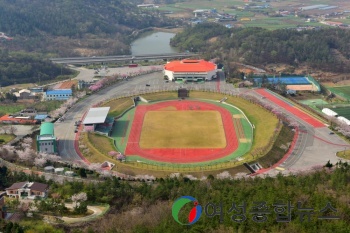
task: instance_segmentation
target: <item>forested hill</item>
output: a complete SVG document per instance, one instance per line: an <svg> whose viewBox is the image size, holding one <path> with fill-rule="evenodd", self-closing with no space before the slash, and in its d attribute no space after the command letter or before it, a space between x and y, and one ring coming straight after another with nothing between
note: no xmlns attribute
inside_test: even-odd
<svg viewBox="0 0 350 233"><path fill-rule="evenodd" d="M171 26L172 21L165 18L155 10L148 10L144 11L136 6L141 1L133 0L56 0L52 1L42 0L2 0L0 3L0 32L5 32L9 37L14 37L13 41L7 43L3 42L0 46L6 46L11 49L23 49L27 51L52 52L62 53L63 52L51 45L54 43L58 46L74 48L78 47L87 48L99 49L99 47L107 47L113 51L113 47L121 47L125 50L129 46L124 46L126 43L124 36L129 34L136 29L141 29L149 27L156 27ZM125 44L108 44L107 39L112 39ZM69 43L61 43L56 39L60 37L62 41L69 37ZM96 40L87 40L92 38L95 39L105 39L104 44L100 41ZM71 42L75 39L83 40Z"/></svg>
<svg viewBox="0 0 350 233"><path fill-rule="evenodd" d="M350 48L349 44L350 38L350 31L341 29L329 29L298 31L289 29L285 29L272 31L260 28L230 29L213 24L200 24L192 28L188 28L182 33L176 35L172 40L172 44L179 47L183 50L190 50L214 54L231 61L237 61L257 65L262 65L274 63L283 63L296 66L304 64L314 68L326 71L341 72L350 72Z"/></svg>
<svg viewBox="0 0 350 233"><path fill-rule="evenodd" d="M0 50L0 85L3 86L22 83L42 83L46 81L55 79L58 75L72 75L74 72L71 70L57 65L37 54L31 54L19 52L8 53L8 51Z"/></svg>
<svg viewBox="0 0 350 233"><path fill-rule="evenodd" d="M78 37L85 33L97 34L104 33L108 34L130 29L139 29L151 26L161 26L167 24L165 21L155 15L149 14L143 14L133 1L127 0L67 0L56 0L52 1L42 0L2 0L0 3L0 31L6 32L12 36L19 35L23 35L34 36L38 33L45 33L57 36L67 36Z"/></svg>

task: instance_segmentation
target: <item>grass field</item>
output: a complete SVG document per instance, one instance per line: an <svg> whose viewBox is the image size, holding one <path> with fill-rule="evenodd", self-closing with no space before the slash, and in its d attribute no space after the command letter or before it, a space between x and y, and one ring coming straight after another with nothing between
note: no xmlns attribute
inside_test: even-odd
<svg viewBox="0 0 350 233"><path fill-rule="evenodd" d="M341 87L329 87L328 89L335 93L336 94L348 100L349 102L350 100L350 86L343 86Z"/></svg>
<svg viewBox="0 0 350 233"><path fill-rule="evenodd" d="M155 101L171 99L176 99L178 97L178 93L176 91L174 92L161 92L157 93L147 94L142 95L142 97L149 101Z"/></svg>
<svg viewBox="0 0 350 233"><path fill-rule="evenodd" d="M104 161L108 161L115 164L117 161L108 156L108 152L111 151L115 151L112 140L102 135L91 133L82 133L81 135L81 139L79 140L79 144L84 146L87 148L82 149L81 147L80 150L89 162L94 163L103 163Z"/></svg>
<svg viewBox="0 0 350 233"><path fill-rule="evenodd" d="M5 144L14 139L15 137L14 135L10 134L0 134L0 140L4 140L4 141L2 144L0 141L0 145Z"/></svg>
<svg viewBox="0 0 350 233"><path fill-rule="evenodd" d="M26 106L23 104L13 104L9 105L0 105L0 115L10 114L15 113L23 109Z"/></svg>
<svg viewBox="0 0 350 233"><path fill-rule="evenodd" d="M237 98L230 96L226 96L228 98L226 102L235 106L239 108L246 114L248 118L255 127L254 134L252 150L264 147L270 144L269 142L271 141L275 133L274 131L278 123L278 119L271 114L271 113L266 110L255 105L241 98ZM209 95L211 99L215 99L219 100L222 99L225 95L217 93L212 93L208 94L207 92L191 92L190 95L193 98L204 98L202 99L208 98Z"/></svg>
<svg viewBox="0 0 350 233"><path fill-rule="evenodd" d="M12 114L20 111L26 108L34 108L41 112L49 112L60 107L61 106L63 102L62 101L58 101L52 100L54 101L47 101L32 103L15 103L3 105L0 105L0 115L8 114Z"/></svg>
<svg viewBox="0 0 350 233"><path fill-rule="evenodd" d="M339 116L342 116L348 119L350 119L350 107L339 107L337 108L332 108L332 110L336 112L336 114L337 112Z"/></svg>
<svg viewBox="0 0 350 233"><path fill-rule="evenodd" d="M157 148L224 148L226 145L226 140L222 121L220 113L216 111L148 111L145 116L142 128L140 143L140 147L144 149Z"/></svg>
<svg viewBox="0 0 350 233"><path fill-rule="evenodd" d="M350 160L350 150L345 150L341 151L337 152L337 153L336 155L341 158L343 159Z"/></svg>

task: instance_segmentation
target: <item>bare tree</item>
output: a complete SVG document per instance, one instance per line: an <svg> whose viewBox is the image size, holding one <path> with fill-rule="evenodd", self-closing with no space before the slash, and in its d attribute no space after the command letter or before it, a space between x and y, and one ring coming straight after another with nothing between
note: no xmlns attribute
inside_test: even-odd
<svg viewBox="0 0 350 233"><path fill-rule="evenodd" d="M6 125L2 127L2 129L5 135L6 134L9 132L10 126L8 125Z"/></svg>
<svg viewBox="0 0 350 233"><path fill-rule="evenodd" d="M18 130L15 126L10 126L9 129L9 133L15 135Z"/></svg>

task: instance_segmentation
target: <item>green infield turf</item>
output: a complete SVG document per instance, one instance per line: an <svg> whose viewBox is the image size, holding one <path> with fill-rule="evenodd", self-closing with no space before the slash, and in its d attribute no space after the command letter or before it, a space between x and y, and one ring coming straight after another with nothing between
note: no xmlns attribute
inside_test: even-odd
<svg viewBox="0 0 350 233"><path fill-rule="evenodd" d="M226 142L222 119L220 113L216 111L150 111L146 113L142 127L140 142L140 147L144 149L159 148L223 148L226 146Z"/></svg>

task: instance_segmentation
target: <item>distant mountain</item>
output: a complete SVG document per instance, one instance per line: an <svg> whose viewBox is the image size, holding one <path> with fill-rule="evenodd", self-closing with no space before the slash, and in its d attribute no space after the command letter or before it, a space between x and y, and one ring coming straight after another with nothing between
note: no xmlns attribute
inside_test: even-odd
<svg viewBox="0 0 350 233"><path fill-rule="evenodd" d="M136 6L141 1L131 0L55 0L51 1L43 0L0 0L0 30L15 39L10 42L0 42L0 47L6 47L12 50L19 50L47 52L57 53L62 55L66 53L78 54L85 49L89 49L98 50L107 47L114 52L124 53L128 52L127 40L124 36L129 34L136 29L141 29L149 27L156 27L171 26L172 22L168 19L164 18L157 10L146 10L144 11ZM107 41L104 39L111 39L118 42L113 44L111 40ZM114 51L118 46L122 50ZM80 50L73 50L80 47Z"/></svg>

